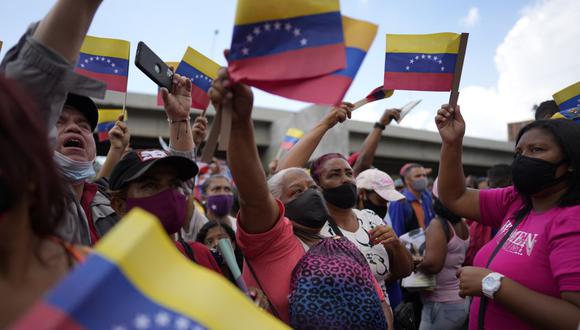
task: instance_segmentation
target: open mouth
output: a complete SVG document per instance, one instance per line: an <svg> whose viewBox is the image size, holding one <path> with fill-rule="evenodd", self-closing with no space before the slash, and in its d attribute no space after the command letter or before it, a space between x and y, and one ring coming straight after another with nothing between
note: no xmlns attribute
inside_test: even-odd
<svg viewBox="0 0 580 330"><path fill-rule="evenodd" d="M77 138L69 138L64 142L63 147L66 147L83 148L83 144L81 140Z"/></svg>

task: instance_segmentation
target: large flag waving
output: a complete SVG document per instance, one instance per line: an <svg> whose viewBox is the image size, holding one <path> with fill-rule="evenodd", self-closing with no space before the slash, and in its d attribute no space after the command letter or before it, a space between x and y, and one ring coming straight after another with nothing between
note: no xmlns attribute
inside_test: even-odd
<svg viewBox="0 0 580 330"><path fill-rule="evenodd" d="M216 63L190 47L189 46L183 58L177 67L175 72L190 79L192 83L192 107L198 109L205 110L209 104L209 97L208 92L214 79L216 78L220 66Z"/></svg>
<svg viewBox="0 0 580 330"><path fill-rule="evenodd" d="M100 38L86 35L80 51L80 56L75 71L87 76L101 81L107 84L107 90L121 92L126 92L127 88L129 61L130 43L124 40L104 38Z"/></svg>
<svg viewBox="0 0 580 330"><path fill-rule="evenodd" d="M339 0L303 0L285 1L239 0L236 15L232 42L228 56L230 76L234 81L242 81L252 85L252 81L274 81L309 78L326 74L345 68L346 60Z"/></svg>
<svg viewBox="0 0 580 330"><path fill-rule="evenodd" d="M386 34L386 48L384 82L385 89L437 91L451 91L460 44L461 35L453 33L437 33L436 34L412 35Z"/></svg>
<svg viewBox="0 0 580 330"><path fill-rule="evenodd" d="M279 81L275 82L257 81L253 82L254 86L274 94L303 101L326 104L337 104L341 102L343 98L355 77L376 35L377 30L377 26L371 23L343 16L343 24L346 53L347 65L345 69L338 70L330 74L308 79Z"/></svg>
<svg viewBox="0 0 580 330"><path fill-rule="evenodd" d="M286 329L285 325L257 307L234 286L221 276L194 263L182 256L170 240L157 219L144 211L137 209L132 211L107 235L96 246L94 252L83 264L79 266L38 303L15 325L14 329L159 329L163 328L184 329Z"/></svg>

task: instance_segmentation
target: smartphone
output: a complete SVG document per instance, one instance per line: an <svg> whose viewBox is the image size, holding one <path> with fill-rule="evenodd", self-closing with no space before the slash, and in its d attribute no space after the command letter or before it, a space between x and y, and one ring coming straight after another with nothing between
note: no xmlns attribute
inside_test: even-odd
<svg viewBox="0 0 580 330"><path fill-rule="evenodd" d="M167 64L160 59L144 42L141 41L138 43L135 60L135 65L153 81L160 87L166 87L171 93L172 89L172 82L174 73Z"/></svg>

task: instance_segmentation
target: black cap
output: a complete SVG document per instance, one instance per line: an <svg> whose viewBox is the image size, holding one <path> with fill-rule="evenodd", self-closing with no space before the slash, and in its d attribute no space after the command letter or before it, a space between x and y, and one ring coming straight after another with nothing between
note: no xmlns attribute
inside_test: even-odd
<svg viewBox="0 0 580 330"><path fill-rule="evenodd" d="M68 93L67 98L64 104L74 108L83 114L88 121L91 127L91 131L94 131L97 125L98 121L98 109L96 105L91 98L84 96L72 93Z"/></svg>
<svg viewBox="0 0 580 330"><path fill-rule="evenodd" d="M180 180L186 181L194 177L199 171L195 162L187 158L179 156L170 156L166 151L155 149L150 150L133 150L126 154L120 162L114 168L109 180L109 185L111 190L120 190L130 182L136 180L144 174L153 166L157 164L165 164L175 169Z"/></svg>

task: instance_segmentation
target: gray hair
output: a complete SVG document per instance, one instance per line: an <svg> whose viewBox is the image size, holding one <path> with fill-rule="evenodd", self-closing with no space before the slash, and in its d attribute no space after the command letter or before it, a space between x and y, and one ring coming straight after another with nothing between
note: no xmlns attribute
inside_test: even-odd
<svg viewBox="0 0 580 330"><path fill-rule="evenodd" d="M270 177L267 182L270 193L276 198L280 198L282 194L282 188L283 188L282 184L284 179L287 174L297 172L302 172L308 175L308 173L305 169L296 167L291 167L279 171Z"/></svg>

